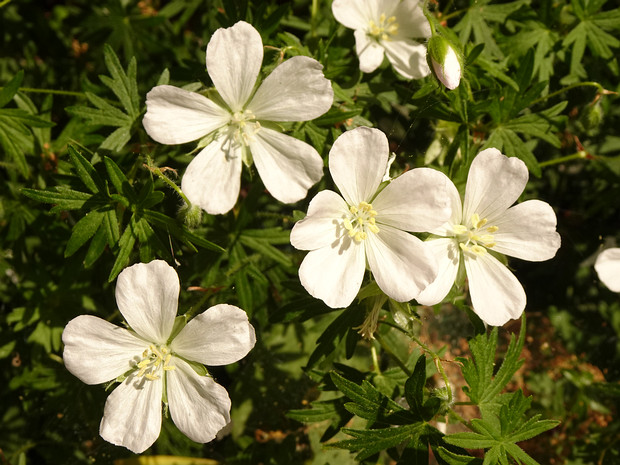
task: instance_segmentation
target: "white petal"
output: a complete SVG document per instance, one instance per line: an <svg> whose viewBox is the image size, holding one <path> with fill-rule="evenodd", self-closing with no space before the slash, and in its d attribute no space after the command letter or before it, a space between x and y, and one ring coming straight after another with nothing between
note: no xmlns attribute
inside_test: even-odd
<svg viewBox="0 0 620 465"><path fill-rule="evenodd" d="M389 153L389 146L387 138L384 133L379 130L365 127L360 127L341 134L336 140L329 153L329 170L336 185L349 205L356 206L363 201L369 201L376 192L386 170Z"/></svg>
<svg viewBox="0 0 620 465"><path fill-rule="evenodd" d="M233 142L227 135L222 135L213 141L198 154L190 163L182 179L182 190L191 202L199 206L210 214L222 214L231 210L234 206L239 195L242 164L241 155L241 147Z"/></svg>
<svg viewBox="0 0 620 465"><path fill-rule="evenodd" d="M451 238L441 238L426 241L425 244L437 259L439 269L437 278L420 293L416 299L421 305L434 305L443 301L450 291L455 281L459 267L460 257L460 250L457 241Z"/></svg>
<svg viewBox="0 0 620 465"><path fill-rule="evenodd" d="M550 205L545 202L537 200L529 200L510 208L493 223L499 229L494 234L496 244L492 249L498 252L525 260L534 261L543 261L554 257L561 243L560 237L556 230L556 215Z"/></svg>
<svg viewBox="0 0 620 465"><path fill-rule="evenodd" d="M170 413L175 425L187 436L195 442L205 443L215 439L217 433L230 422L230 411L231 403L227 391L210 377L206 376L199 376L187 363L175 357L174 362L176 369L168 372L167 379L167 389Z"/></svg>
<svg viewBox="0 0 620 465"><path fill-rule="evenodd" d="M231 27L218 29L213 35L207 47L206 58L207 70L217 90L233 112L242 110L253 90L263 59L263 46L261 37L257 30L248 23L241 21Z"/></svg>
<svg viewBox="0 0 620 465"><path fill-rule="evenodd" d="M323 67L319 62L309 57L301 56L295 56L277 66L274 70L262 83L247 107L259 120L278 121L306 121L314 119L328 111L333 103L333 91L329 80L325 78L322 71Z"/></svg>
<svg viewBox="0 0 620 465"><path fill-rule="evenodd" d="M462 204L460 195L455 185L448 179L449 182L446 183L446 197L451 211L450 218L443 224L440 227L429 230L432 234L440 236L451 236L453 233L453 226L462 224Z"/></svg>
<svg viewBox="0 0 620 465"><path fill-rule="evenodd" d="M368 2L357 0L334 0L332 4L332 12L336 20L348 28L353 29L365 29L368 25L369 20L373 17L373 12L368 6Z"/></svg>
<svg viewBox="0 0 620 465"><path fill-rule="evenodd" d="M422 289L426 287L436 278L438 269L436 259L425 246L420 239L410 234L388 226L382 225L378 234L368 233L366 252L370 269L378 285L388 296L397 301L404 302L416 298Z"/></svg>
<svg viewBox="0 0 620 465"><path fill-rule="evenodd" d="M598 255L594 267L601 281L613 292L620 292L620 248L611 248L605 250Z"/></svg>
<svg viewBox="0 0 620 465"><path fill-rule="evenodd" d="M457 56L454 50L450 45L448 47L443 63L439 63L432 59L433 68L437 77L449 90L453 90L459 85L461 77L461 66Z"/></svg>
<svg viewBox="0 0 620 465"><path fill-rule="evenodd" d="M465 265L469 283L469 287L473 308L476 314L486 323L493 326L501 326L511 319L516 319L520 317L526 305L526 297L524 289L515 276L509 271L507 267L489 253L474 258L464 255Z"/></svg>
<svg viewBox="0 0 620 465"><path fill-rule="evenodd" d="M256 340L254 328L249 322L247 315L244 311L237 307L225 304L218 304L208 309L191 320L174 339L170 346L171 350L188 360L195 361L211 366L224 365L236 362L245 356L254 347Z"/></svg>
<svg viewBox="0 0 620 465"><path fill-rule="evenodd" d="M356 52L357 52L360 64L360 70L365 73L369 73L375 71L380 66L383 61L384 55L384 48L373 39L367 35L365 31L361 30L355 30L354 34L356 42Z"/></svg>
<svg viewBox="0 0 620 465"><path fill-rule="evenodd" d="M119 327L100 318L88 315L81 315L70 321L65 328L62 334L62 338L64 345L63 359L66 367L69 371L85 383L90 385L103 383L112 380L128 371L134 364L134 356L140 357L149 344L126 329Z"/></svg>
<svg viewBox="0 0 620 465"><path fill-rule="evenodd" d="M117 387L108 398L105 405L103 417L100 426L100 434L102 438L113 444L125 447L137 454L142 453L155 442L160 433L162 417L161 413L162 393L162 380L150 381L143 377L138 383L134 377L130 377Z"/></svg>
<svg viewBox="0 0 620 465"><path fill-rule="evenodd" d="M153 88L147 95L146 99L147 111L143 120L144 127L149 136L158 142L165 144L179 144L189 142L200 138L227 124L230 118L229 112L202 95L175 87L167 85L161 85Z"/></svg>
<svg viewBox="0 0 620 465"><path fill-rule="evenodd" d="M524 189L528 179L528 169L522 161L515 157L508 158L494 148L490 148L478 153L471 165L468 176L464 202L464 221L469 221L471 216L477 213L481 219L487 218L490 224L516 201Z"/></svg>
<svg viewBox="0 0 620 465"><path fill-rule="evenodd" d="M301 283L309 294L324 301L327 305L333 308L343 308L348 306L355 298L361 286L365 270L365 253L363 244L356 244L345 234L339 244L323 247L309 252L300 266L299 275Z"/></svg>
<svg viewBox="0 0 620 465"><path fill-rule="evenodd" d="M409 79L420 79L430 74L430 69L426 60L426 46L409 39L395 39L391 40L381 41L381 44L384 48L388 59L396 71L403 76Z"/></svg>
<svg viewBox="0 0 620 465"><path fill-rule="evenodd" d="M334 192L329 190L323 190L316 195L309 204L307 216L295 224L291 232L290 239L292 246L300 250L312 250L333 244L337 244L341 237L346 231L343 227L341 219L350 213L346 203L342 197Z"/></svg>
<svg viewBox="0 0 620 465"><path fill-rule="evenodd" d="M417 232L428 231L438 228L450 218L452 211L450 207L447 189L451 182L447 176L440 172L429 168L418 168L406 172L394 180L379 193L372 203L373 207L378 213L375 221L390 225L398 229Z"/></svg>
<svg viewBox="0 0 620 465"><path fill-rule="evenodd" d="M177 312L178 300L180 286L178 276L175 270L164 261L160 260L154 260L147 264L139 263L125 269L118 275L116 290L116 299L118 307L128 324L136 333L150 342L165 343L170 335Z"/></svg>
<svg viewBox="0 0 620 465"><path fill-rule="evenodd" d="M423 12L419 1L415 0L402 0L394 9L393 15L396 19L398 26L397 36L405 38L427 38L431 36L431 32L430 25Z"/></svg>
<svg viewBox="0 0 620 465"><path fill-rule="evenodd" d="M306 197L308 189L323 177L323 160L315 149L307 143L267 128L261 128L250 141L249 145L255 165L264 184L273 197L284 203L294 203Z"/></svg>

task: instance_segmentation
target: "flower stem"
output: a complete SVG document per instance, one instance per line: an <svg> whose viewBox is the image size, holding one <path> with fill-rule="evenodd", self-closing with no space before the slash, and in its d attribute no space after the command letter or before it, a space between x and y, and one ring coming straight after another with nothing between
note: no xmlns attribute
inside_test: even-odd
<svg viewBox="0 0 620 465"><path fill-rule="evenodd" d="M448 405L452 404L453 397L451 387L442 363L440 357L426 345L421 341L413 334L409 333L410 338L415 342L426 352L433 358L435 365L443 380L445 385L448 396Z"/></svg>
<svg viewBox="0 0 620 465"><path fill-rule="evenodd" d="M579 159L588 159L592 157L586 153L588 152L580 151L573 154L539 163L540 168L545 167L563 163L574 160Z"/></svg>
<svg viewBox="0 0 620 465"><path fill-rule="evenodd" d="M603 95L614 94L618 94L615 92L607 90L600 84L596 82L591 81L584 82L573 84L557 91L549 94L533 101L530 105L530 107L536 104L563 93L578 87L595 87L598 89L598 93Z"/></svg>
<svg viewBox="0 0 620 465"><path fill-rule="evenodd" d="M450 409L450 413L460 422L465 425L470 425L469 421L466 420L454 410L452 409ZM472 404L470 405L474 405L476 404Z"/></svg>
<svg viewBox="0 0 620 465"><path fill-rule="evenodd" d="M192 204L176 183L175 183L163 173L162 169L154 165L151 158L147 156L147 162L143 166L161 179L173 189L174 189L187 205L190 209Z"/></svg>
<svg viewBox="0 0 620 465"><path fill-rule="evenodd" d="M312 0L311 9L311 16L310 21L311 31L311 35L312 37L316 37L316 29L318 13L319 4L319 0Z"/></svg>
<svg viewBox="0 0 620 465"><path fill-rule="evenodd" d="M376 347L373 345L371 345L371 356L373 361L374 371L378 374L376 375L381 375L381 371L380 369L378 357Z"/></svg>
<svg viewBox="0 0 620 465"><path fill-rule="evenodd" d="M25 87L21 87L17 90L21 92L34 93L39 93L60 95L80 97L85 97L85 94L83 92L67 91L63 90L47 89L31 88ZM4 89L4 87L0 87L0 90ZM2 5L0 3L0 8Z"/></svg>
<svg viewBox="0 0 620 465"><path fill-rule="evenodd" d="M408 377L412 377L412 373L409 369L387 345L378 332L374 338L378 341L382 348L394 361L403 371Z"/></svg>

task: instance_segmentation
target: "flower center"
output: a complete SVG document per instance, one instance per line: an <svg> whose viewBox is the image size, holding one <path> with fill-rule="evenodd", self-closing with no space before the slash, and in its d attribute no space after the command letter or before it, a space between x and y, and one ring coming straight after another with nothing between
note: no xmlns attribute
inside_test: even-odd
<svg viewBox="0 0 620 465"><path fill-rule="evenodd" d="M136 375L137 378L144 378L151 381L160 379L160 372L162 369L165 371L175 370L176 367L170 364L172 356L170 349L165 345L158 345L152 344L142 353L142 360L136 364L136 368L138 368Z"/></svg>
<svg viewBox="0 0 620 465"><path fill-rule="evenodd" d="M343 219L343 224L348 233L349 237L353 238L358 243L359 243L367 238L367 231L377 234L379 230L375 223L376 211L372 209L372 205L366 202L360 202L359 206L350 206L349 210L350 214Z"/></svg>
<svg viewBox="0 0 620 465"><path fill-rule="evenodd" d="M398 29L398 25L394 16L387 17L383 12L379 18L379 22L377 24L374 20L370 20L368 24L368 34L377 41L380 40L386 41L391 39L391 37L397 33Z"/></svg>
<svg viewBox="0 0 620 465"><path fill-rule="evenodd" d="M473 257L481 256L487 253L487 248L491 248L495 246L495 240L493 234L498 231L498 226L492 226L487 224L488 222L487 218L480 219L479 215L475 212L471 217L468 225L454 225L452 229L455 236L459 242L459 246L463 252L468 254Z"/></svg>
<svg viewBox="0 0 620 465"><path fill-rule="evenodd" d="M243 145L248 146L250 140L252 140L261 127L260 123L255 120L255 116L251 111L246 109L246 110L233 113L230 122L234 132L233 136L236 142Z"/></svg>

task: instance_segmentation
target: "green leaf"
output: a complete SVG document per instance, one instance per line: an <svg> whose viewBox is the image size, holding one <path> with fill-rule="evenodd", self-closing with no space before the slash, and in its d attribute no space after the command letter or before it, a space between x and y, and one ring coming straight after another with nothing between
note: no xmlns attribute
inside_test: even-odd
<svg viewBox="0 0 620 465"><path fill-rule="evenodd" d="M481 459L469 456L462 455L452 452L445 448L440 446L435 451L438 456L449 465L479 465L483 462Z"/></svg>
<svg viewBox="0 0 620 465"><path fill-rule="evenodd" d="M68 145L68 151L69 157L78 176L87 188L94 194L104 191L104 184L96 171L90 162L79 153L73 145Z"/></svg>
<svg viewBox="0 0 620 465"><path fill-rule="evenodd" d="M8 156L7 158L11 159L22 176L28 177L30 169L25 154L33 147L32 137L26 127L20 123L6 117L0 115L0 144L3 148Z"/></svg>
<svg viewBox="0 0 620 465"><path fill-rule="evenodd" d="M205 249L224 253L225 249L218 245L190 231L185 225L180 223L174 219L169 217L162 213L150 210L143 210L142 215L152 223L156 223L161 228L166 230L167 232L188 245L195 244Z"/></svg>
<svg viewBox="0 0 620 465"><path fill-rule="evenodd" d="M108 282L112 282L127 264L134 245L136 240L135 223L134 217L132 217L118 243L119 247L117 257L108 278Z"/></svg>
<svg viewBox="0 0 620 465"><path fill-rule="evenodd" d="M0 115L8 117L12 119L17 122L22 123L26 125L31 127L42 128L46 128L53 127L54 123L50 121L44 119L23 109L19 108L0 108Z"/></svg>
<svg viewBox="0 0 620 465"><path fill-rule="evenodd" d="M426 359L425 355L421 355L418 359L411 377L408 378L405 384L405 397L411 410L421 419L426 419L426 413L424 409L424 387L426 383Z"/></svg>
<svg viewBox="0 0 620 465"><path fill-rule="evenodd" d="M89 268L96 262L103 252L108 244L107 230L106 225L106 221L104 217L104 222L99 228L93 237L84 259L84 267Z"/></svg>
<svg viewBox="0 0 620 465"><path fill-rule="evenodd" d="M236 269L233 278L235 285L235 290L241 307L248 312L252 312L254 308L254 299L251 286L248 280L247 270L247 266L249 263L248 257L240 243L236 243L230 252L230 259L231 263Z"/></svg>
<svg viewBox="0 0 620 465"><path fill-rule="evenodd" d="M102 225L105 213L97 210L92 210L82 218L74 225L71 236L65 248L64 256L68 257L72 255L93 236Z"/></svg>
<svg viewBox="0 0 620 465"><path fill-rule="evenodd" d="M315 349L310 356L306 367L310 368L314 367L323 357L327 357L336 351L337 348L347 337L350 332L355 332L354 327L358 326L363 322L364 316L364 312L358 305L351 305L336 317L329 325L317 340L317 344Z"/></svg>
<svg viewBox="0 0 620 465"><path fill-rule="evenodd" d="M291 410L287 412L286 416L295 420L306 423L319 422L332 419L339 418L342 411L342 403L340 399L333 399L326 401L315 401L311 403L312 408L308 409L301 409Z"/></svg>
<svg viewBox="0 0 620 465"><path fill-rule="evenodd" d="M352 451L359 451L356 457L357 460L363 460L381 451L407 443L423 434L427 431L427 425L424 423L414 423L390 428L386 428L375 430L360 430L345 428L341 431L355 438L356 439L346 440L326 444L326 447L346 449Z"/></svg>
<svg viewBox="0 0 620 465"><path fill-rule="evenodd" d="M103 149L115 151L119 151L130 141L131 135L130 127L124 126L117 129L110 134L102 143L100 147Z"/></svg>
<svg viewBox="0 0 620 465"><path fill-rule="evenodd" d="M112 77L112 80L106 76L99 76L103 83L111 89L120 100L132 121L136 119L139 114L139 104L140 100L138 92L136 79L137 67L135 57L130 60L126 74L115 52L109 44L105 44L104 49L104 57L106 65Z"/></svg>
<svg viewBox="0 0 620 465"><path fill-rule="evenodd" d="M45 190L26 189L21 189L21 193L30 198L40 202L54 204L52 211L75 210L82 208L87 201L91 201L94 205L105 205L106 202L93 199L94 195L73 190L65 186L58 186L54 188Z"/></svg>
<svg viewBox="0 0 620 465"><path fill-rule="evenodd" d="M539 113L528 114L511 120L503 125L504 128L517 132L530 135L543 140L558 148L562 145L558 136L552 132L556 130L559 121L557 117L564 109L569 102L565 101L557 104Z"/></svg>
<svg viewBox="0 0 620 465"><path fill-rule="evenodd" d="M458 433L443 437L446 444L469 449L488 449L483 464L511 463L509 457L533 465L537 463L515 444L532 438L556 426L558 422L550 420L539 420L540 414L526 420L524 416L531 403L531 397L526 398L520 390L510 393L500 394L524 361L518 358L524 344L525 328L525 320L523 316L520 334L518 339L513 334L499 370L493 376L495 355L497 343L497 328L493 329L489 335L481 334L470 340L470 349L473 360L461 359L463 375L470 387L463 389L473 402L479 406L483 418L470 420L471 432Z"/></svg>
<svg viewBox="0 0 620 465"><path fill-rule="evenodd" d="M354 414L370 421L370 424L380 423L385 425L400 424L408 424L417 421L410 413L394 401L378 391L372 384L365 380L359 385L347 379L335 372L330 372L331 379L344 395L354 402L345 404L345 408L350 412Z"/></svg>
<svg viewBox="0 0 620 465"><path fill-rule="evenodd" d="M582 0L573 0L572 4L580 21L565 37L562 43L563 48L572 45L571 62L570 66L571 74L581 77L587 76L582 64L586 46L592 51L593 55L608 60L614 57L614 51L611 49L620 47L620 40L605 30L620 29L620 9L611 10L594 14L603 4L594 2L582 2Z"/></svg>
<svg viewBox="0 0 620 465"><path fill-rule="evenodd" d="M134 123L141 114L140 105L140 98L138 92L136 79L137 69L135 57L131 59L126 73L112 48L107 43L104 48L104 57L110 76L101 75L100 80L114 93L124 110L120 109L111 102L100 97L90 92L85 92L86 97L94 107L82 106L75 106L67 108L70 113L85 120L90 124L116 127L117 129L107 136L101 145L102 150L121 151L130 140Z"/></svg>
<svg viewBox="0 0 620 465"><path fill-rule="evenodd" d="M12 100L15 95L18 91L21 84L23 80L24 74L24 70L19 70L16 74L0 91L0 108L3 107Z"/></svg>
<svg viewBox="0 0 620 465"><path fill-rule="evenodd" d="M252 249L266 257L270 258L285 267L292 267L292 262L290 256L270 245L267 241L258 239L241 234L239 237L239 242L244 245Z"/></svg>
<svg viewBox="0 0 620 465"><path fill-rule="evenodd" d="M481 334L476 336L469 341L472 359L458 359L462 364L462 373L470 388L463 388L470 399L484 409L486 404L497 404L497 397L523 363L523 359L519 359L519 355L523 347L525 335L525 320L523 316L520 333L518 340L513 333L502 364L494 377L495 353L497 345L498 330L495 326L490 334Z"/></svg>
<svg viewBox="0 0 620 465"><path fill-rule="evenodd" d="M118 193L127 198L131 204L137 203L137 196L133 188L124 174L113 160L108 157L104 157L104 163L110 180Z"/></svg>
<svg viewBox="0 0 620 465"><path fill-rule="evenodd" d="M504 24L508 16L526 4L528 0L521 0L495 5L489 5L490 0L471 0L469 9L458 24L454 27L454 31L459 33L460 42L465 43L469 42L472 33L474 37L474 43L478 44L483 43L485 46L484 53L496 58L502 58L503 54L498 45L495 39L496 35L493 29L488 23L493 22Z"/></svg>

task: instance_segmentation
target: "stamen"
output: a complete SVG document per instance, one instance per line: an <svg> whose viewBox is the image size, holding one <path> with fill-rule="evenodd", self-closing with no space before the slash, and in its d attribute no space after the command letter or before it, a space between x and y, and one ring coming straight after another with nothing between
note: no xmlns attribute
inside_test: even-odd
<svg viewBox="0 0 620 465"><path fill-rule="evenodd" d="M170 365L172 358L172 354L169 348L166 345L158 346L151 344L148 349L143 352L143 359L136 363L135 366L138 370L135 375L138 378L145 378L146 380L153 381L160 379L159 371L163 368L164 371L169 371L177 369L174 365Z"/></svg>
<svg viewBox="0 0 620 465"><path fill-rule="evenodd" d="M459 246L463 252L473 257L481 256L487 253L487 249L494 247L496 243L494 239L493 233L497 232L499 228L496 226L486 226L488 222L488 218L480 218L479 213L474 213L470 218L471 228L461 224L452 226L453 233L459 242Z"/></svg>
<svg viewBox="0 0 620 465"><path fill-rule="evenodd" d="M454 225L452 228L453 231L455 235L461 235L466 233L467 231L467 227L459 224L460 225Z"/></svg>
<svg viewBox="0 0 620 465"><path fill-rule="evenodd" d="M396 21L396 17L394 16L386 17L385 13L382 13L379 18L379 22L378 24L373 20L368 21L368 35L377 40L389 41L397 32L399 27Z"/></svg>
<svg viewBox="0 0 620 465"><path fill-rule="evenodd" d="M255 115L249 110L235 112L232 116L230 122L230 126L232 129L234 134L233 136L236 142L243 145L248 146L250 142L259 131L261 128L261 124L255 120Z"/></svg>
<svg viewBox="0 0 620 465"><path fill-rule="evenodd" d="M377 213L368 202L361 202L356 206L350 206L349 209L351 215L343 218L343 226L348 232L348 236L359 243L367 239L368 235L367 231L377 234L380 230L376 223L375 217Z"/></svg>

